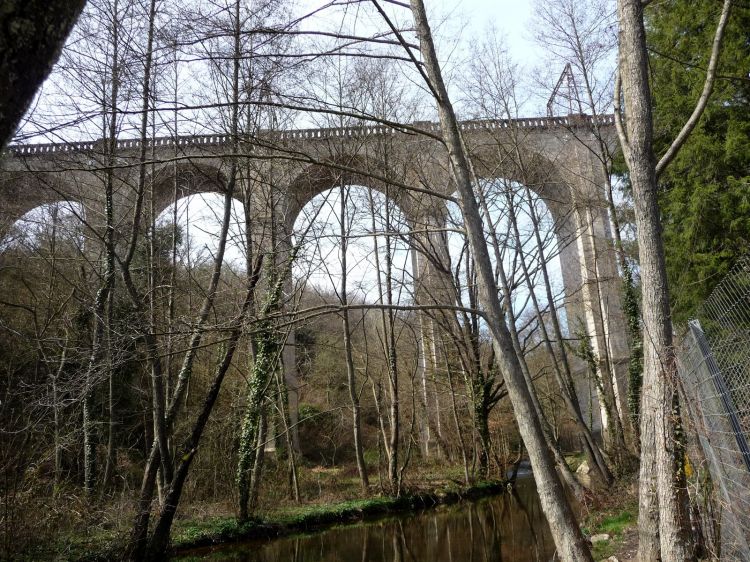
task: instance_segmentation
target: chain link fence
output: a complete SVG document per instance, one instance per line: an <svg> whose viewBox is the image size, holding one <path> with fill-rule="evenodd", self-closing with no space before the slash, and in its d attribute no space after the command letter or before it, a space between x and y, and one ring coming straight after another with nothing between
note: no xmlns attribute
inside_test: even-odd
<svg viewBox="0 0 750 562"><path fill-rule="evenodd" d="M702 527L700 535L706 538L704 547L708 557L724 560L750 561L750 392L750 257L739 262L719 284L690 322L677 353L684 421L688 431L688 456L691 463L688 470L694 514Z"/></svg>

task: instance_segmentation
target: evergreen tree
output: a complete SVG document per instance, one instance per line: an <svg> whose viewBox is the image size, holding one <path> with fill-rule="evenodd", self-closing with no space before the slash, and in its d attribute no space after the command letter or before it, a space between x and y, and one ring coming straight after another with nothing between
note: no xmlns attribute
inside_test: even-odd
<svg viewBox="0 0 750 562"><path fill-rule="evenodd" d="M738 259L747 252L750 241L750 65L750 6L737 3L733 8L725 37L714 91L699 123L674 161L660 178L662 219L674 322L684 322ZM650 56L655 123L654 138L657 154L664 151L689 116L702 89L713 36L721 4L711 0L670 0L654 4L647 14L647 27Z"/></svg>

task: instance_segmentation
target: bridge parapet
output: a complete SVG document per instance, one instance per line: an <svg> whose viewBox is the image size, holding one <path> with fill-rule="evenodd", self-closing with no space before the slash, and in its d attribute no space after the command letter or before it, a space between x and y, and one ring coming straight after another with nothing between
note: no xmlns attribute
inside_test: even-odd
<svg viewBox="0 0 750 562"><path fill-rule="evenodd" d="M568 128L590 127L596 124L603 126L614 126L614 116L609 114L595 117L578 115L555 117L540 117L509 119L486 119L461 121L459 125L460 129L465 132L476 131L518 129L534 129L538 130ZM262 131L258 136L269 140L296 141L392 136L408 131L393 125L371 124L345 127L329 128L295 129L276 131ZM67 143L12 144L6 149L6 153L16 156L46 155L60 153L80 153L93 152L103 148L103 140ZM221 147L230 145L232 141L231 136L226 134L209 134L172 137L160 137L147 140L147 147L167 148L172 147ZM117 140L116 147L119 151L140 148L142 142L136 138ZM412 128L438 134L442 131L439 123L431 122L414 122Z"/></svg>

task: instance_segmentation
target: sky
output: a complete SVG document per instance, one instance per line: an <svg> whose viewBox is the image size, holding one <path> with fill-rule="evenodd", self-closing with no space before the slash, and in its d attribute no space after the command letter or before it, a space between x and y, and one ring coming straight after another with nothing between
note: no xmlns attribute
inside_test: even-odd
<svg viewBox="0 0 750 562"><path fill-rule="evenodd" d="M518 83L519 117L543 115L550 86L537 87L537 76L544 76L544 83L556 81L564 65L557 69L545 62L545 53L536 43L531 29L535 4L543 0L425 0L427 12L446 84L459 118L471 118L463 104L465 100L466 73L479 45L490 35L497 36L499 45L506 47L509 61L519 69L512 76ZM343 4L316 11L327 2L320 0L299 0L294 15L301 18L300 29L305 30L340 32L360 36L382 35L389 30L388 25L370 2L351 3L347 0L337 0ZM413 26L413 18L409 9L381 1L380 5L398 28L407 29ZM411 63L403 63L399 68L414 86L428 93L422 79L413 69ZM417 120L436 120L435 111L417 117ZM418 43L414 34L406 32L405 40ZM391 52L403 56L401 48L392 48ZM418 94L418 99L425 99L423 95Z"/></svg>
<svg viewBox="0 0 750 562"><path fill-rule="evenodd" d="M530 35L529 25L532 14L533 2L526 0L462 0L458 2L439 2L442 6L442 10L449 10L449 6L454 5L454 12L459 19L465 19L467 23L466 29L468 34L473 35L469 30L476 30L480 32L490 24L494 25L505 37L512 55L518 60L525 63L534 63L539 53ZM428 11L430 6L438 3L428 0L427 5Z"/></svg>
<svg viewBox="0 0 750 562"><path fill-rule="evenodd" d="M434 32L442 33L459 32L468 40L480 35L491 24L506 37L514 58L531 60L537 57L537 51L529 30L529 26L533 9L534 0L425 0L425 6ZM321 0L302 0L299 5L299 14L322 4ZM410 16L404 7L388 11L398 17L399 14ZM323 16L335 24L339 23L328 16ZM321 20L312 20L310 26L317 24ZM380 21L375 21L378 26L382 25Z"/></svg>

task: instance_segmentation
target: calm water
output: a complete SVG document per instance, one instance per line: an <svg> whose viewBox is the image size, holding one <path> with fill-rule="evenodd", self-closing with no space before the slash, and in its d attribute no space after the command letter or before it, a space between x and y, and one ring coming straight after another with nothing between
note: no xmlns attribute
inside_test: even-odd
<svg viewBox="0 0 750 562"><path fill-rule="evenodd" d="M496 562L501 561L524 562L551 561L554 549L549 531L541 509L532 478L520 479L513 493L409 515L347 526L341 526L307 536L295 536L265 541L254 541L192 552L190 558L250 562L449 562Z"/></svg>

